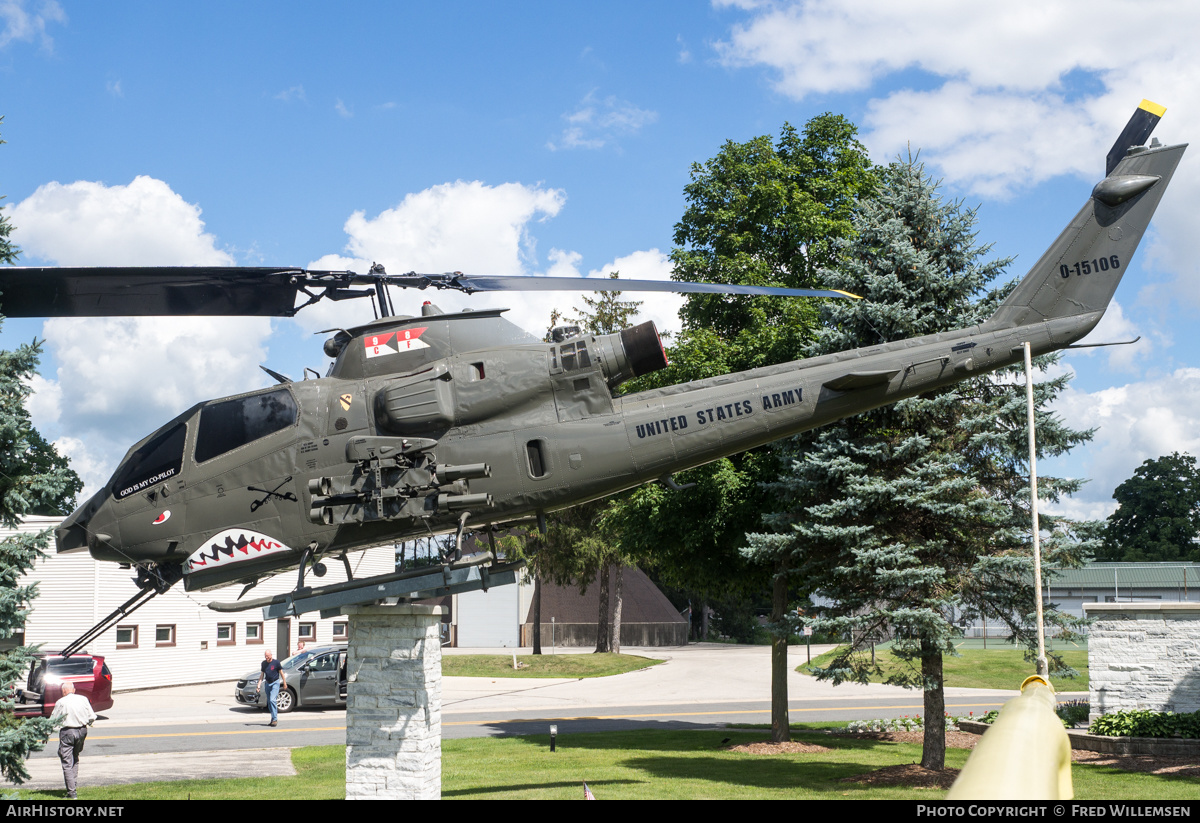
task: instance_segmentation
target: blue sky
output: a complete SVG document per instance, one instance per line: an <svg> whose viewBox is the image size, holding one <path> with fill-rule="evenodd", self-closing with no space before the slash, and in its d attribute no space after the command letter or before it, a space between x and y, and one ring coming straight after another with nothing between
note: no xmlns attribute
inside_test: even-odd
<svg viewBox="0 0 1200 823"><path fill-rule="evenodd" d="M1103 172L1103 154L1144 96L1169 109L1155 136L1180 143L1200 133L1199 59L1190 47L1200 8L1174 0L1156 3L1152 13L1119 2L838 2L349 4L97 3L0 0L0 187L27 265L163 264L307 265L359 268L377 259L396 271L603 275L664 278L690 166L713 155L725 140L745 140L830 110L850 117L878 162L916 147L947 196L979 207L979 239L1016 258L1008 273L1019 277L1072 216ZM259 362L298 377L305 365L325 371L317 330L364 320L369 308L345 304L319 307L294 321L253 319L6 320L0 346L44 336L47 350L31 407L40 429L70 454L91 488L104 481L127 445L196 401L266 385ZM1193 224L1200 201L1200 161L1187 156L1096 340L1143 339L1137 346L1070 355L1063 363L1078 375L1058 410L1079 427L1098 427L1093 444L1041 468L1093 480L1065 509L1081 516L1106 516L1114 487L1144 459L1175 450L1200 451L1200 362L1194 318L1200 297ZM551 308L574 301L564 294L474 299L470 305L509 305L517 322L539 333ZM671 329L678 300L653 297L644 313ZM413 310L426 295L396 296L399 311ZM447 310L464 301L438 296Z"/></svg>

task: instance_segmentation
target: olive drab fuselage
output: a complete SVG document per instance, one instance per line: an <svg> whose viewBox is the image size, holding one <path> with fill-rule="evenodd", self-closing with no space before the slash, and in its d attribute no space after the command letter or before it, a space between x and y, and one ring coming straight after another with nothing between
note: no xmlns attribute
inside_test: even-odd
<svg viewBox="0 0 1200 823"><path fill-rule="evenodd" d="M194 407L133 448L109 483L57 530L59 552L88 550L98 559L137 564L181 564L188 590L257 579L315 558L436 533L512 523L605 496L738 452L1020 361L1026 341L1035 355L1064 348L1086 335L1101 318L1183 153L1184 146L1132 149L1094 190L1080 212L990 319L978 326L632 394L613 393L623 381L666 365L657 334L649 323L612 335L584 335L546 343L515 327L497 310L444 314L427 303L420 316L383 318L332 337L325 349L337 359L325 378L292 382Z"/></svg>

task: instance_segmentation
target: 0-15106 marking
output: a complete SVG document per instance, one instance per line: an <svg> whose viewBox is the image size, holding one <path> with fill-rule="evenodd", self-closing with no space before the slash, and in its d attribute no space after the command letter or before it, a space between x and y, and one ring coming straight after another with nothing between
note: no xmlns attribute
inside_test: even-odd
<svg viewBox="0 0 1200 823"><path fill-rule="evenodd" d="M1114 254L1106 258L1104 257L1076 262L1071 266L1064 264L1060 265L1060 276L1065 279L1070 277L1072 272L1077 275L1087 275L1095 271L1106 271L1119 269L1120 263L1118 255Z"/></svg>

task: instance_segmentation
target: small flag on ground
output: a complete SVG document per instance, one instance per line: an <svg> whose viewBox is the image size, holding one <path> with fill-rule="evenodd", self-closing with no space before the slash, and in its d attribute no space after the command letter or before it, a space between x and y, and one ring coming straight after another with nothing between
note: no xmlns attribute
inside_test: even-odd
<svg viewBox="0 0 1200 823"><path fill-rule="evenodd" d="M583 784L584 790L584 800L594 800L596 799L594 795L588 787L585 781Z"/></svg>

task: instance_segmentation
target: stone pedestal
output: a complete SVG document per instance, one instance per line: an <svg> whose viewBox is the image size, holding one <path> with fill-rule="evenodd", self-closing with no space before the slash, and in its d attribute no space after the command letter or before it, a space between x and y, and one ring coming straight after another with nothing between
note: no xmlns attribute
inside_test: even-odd
<svg viewBox="0 0 1200 823"><path fill-rule="evenodd" d="M342 612L349 617L346 776L346 799L440 799L441 782L441 648L439 629L444 607L402 605L345 607Z"/></svg>
<svg viewBox="0 0 1200 823"><path fill-rule="evenodd" d="M1090 628L1088 647L1091 720L1106 712L1144 709L1182 713L1200 710L1200 602L1148 602L1084 603L1085 616L1094 620Z"/></svg>

